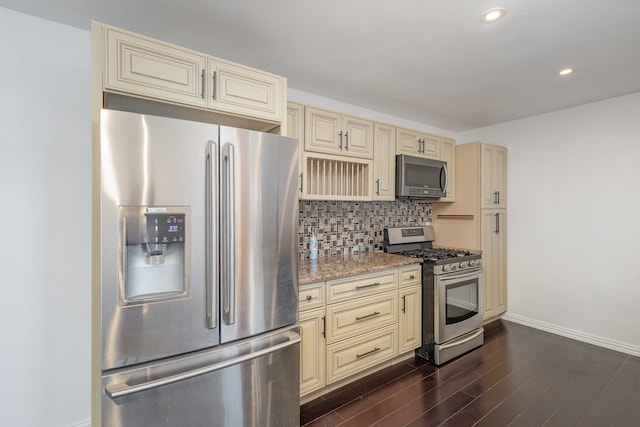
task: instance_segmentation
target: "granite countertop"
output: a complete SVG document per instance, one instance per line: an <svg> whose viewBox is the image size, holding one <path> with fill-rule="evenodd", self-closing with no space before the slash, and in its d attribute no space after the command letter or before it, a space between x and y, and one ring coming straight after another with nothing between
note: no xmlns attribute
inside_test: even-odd
<svg viewBox="0 0 640 427"><path fill-rule="evenodd" d="M374 253L366 252L364 253L341 256L321 257L316 260L305 259L300 261L299 268L299 286L303 285L341 278L364 273L373 272L396 267L414 264L421 263L421 259L385 253L373 252Z"/></svg>

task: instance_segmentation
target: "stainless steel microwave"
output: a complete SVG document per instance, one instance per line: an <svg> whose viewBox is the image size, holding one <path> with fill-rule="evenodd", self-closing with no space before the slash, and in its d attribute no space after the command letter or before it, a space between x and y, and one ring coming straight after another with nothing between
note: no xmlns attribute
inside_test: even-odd
<svg viewBox="0 0 640 427"><path fill-rule="evenodd" d="M418 198L437 199L445 196L446 192L448 178L446 162L418 157L405 155L396 155L396 197L405 198Z"/></svg>

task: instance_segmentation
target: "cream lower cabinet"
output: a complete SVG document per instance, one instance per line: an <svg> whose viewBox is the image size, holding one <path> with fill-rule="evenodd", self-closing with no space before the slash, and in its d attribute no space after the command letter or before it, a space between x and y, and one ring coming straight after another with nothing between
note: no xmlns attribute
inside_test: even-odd
<svg viewBox="0 0 640 427"><path fill-rule="evenodd" d="M399 268L399 353L401 354L421 346L422 340L422 302L421 265L414 265L406 267Z"/></svg>
<svg viewBox="0 0 640 427"><path fill-rule="evenodd" d="M103 87L105 91L137 96L165 102L187 105L233 115L258 119L276 123L282 122L286 104L286 78L238 64L103 24L93 22L92 31L97 42L94 46L103 50Z"/></svg>
<svg viewBox="0 0 640 427"><path fill-rule="evenodd" d="M483 257L484 279L484 319L489 319L499 314L506 312L507 308L506 251L506 210L502 209L488 210L490 209L483 209L481 223L481 237Z"/></svg>
<svg viewBox="0 0 640 427"><path fill-rule="evenodd" d="M362 375L390 364L401 355L405 358L413 355L412 350L421 345L421 266L416 264L309 285L301 286L299 295L299 320L302 338L301 349L301 396L316 397L334 388L339 387ZM325 295L320 294L325 289Z"/></svg>
<svg viewBox="0 0 640 427"><path fill-rule="evenodd" d="M325 386L325 284L323 282L302 286L299 292L299 322L301 338L300 377L300 395L304 396Z"/></svg>
<svg viewBox="0 0 640 427"><path fill-rule="evenodd" d="M301 339L300 380L300 392L301 396L305 395L321 388L325 385L325 349L324 328L325 312L324 308L301 311L299 315L299 322Z"/></svg>

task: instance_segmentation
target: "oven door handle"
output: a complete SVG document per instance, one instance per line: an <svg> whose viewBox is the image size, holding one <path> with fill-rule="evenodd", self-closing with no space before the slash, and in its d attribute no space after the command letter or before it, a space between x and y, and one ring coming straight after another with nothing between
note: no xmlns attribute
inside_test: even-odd
<svg viewBox="0 0 640 427"><path fill-rule="evenodd" d="M476 338L480 335L484 333L484 330L481 326L476 332L469 336L461 340L455 340L446 344L441 345L439 346L439 350L441 351L448 348L458 346L465 343L470 341Z"/></svg>
<svg viewBox="0 0 640 427"><path fill-rule="evenodd" d="M468 270L463 273L451 273L443 275L437 276L441 282L448 282L455 281L481 275L482 271L481 269L475 269L472 271L468 271Z"/></svg>

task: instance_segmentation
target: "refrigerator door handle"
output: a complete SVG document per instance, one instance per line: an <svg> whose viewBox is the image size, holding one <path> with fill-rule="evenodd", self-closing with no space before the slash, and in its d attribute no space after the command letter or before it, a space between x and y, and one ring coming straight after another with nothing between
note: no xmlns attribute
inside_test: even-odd
<svg viewBox="0 0 640 427"><path fill-rule="evenodd" d="M173 375L157 379L134 385L130 385L126 382L107 385L105 388L106 395L113 399L126 396L139 392L148 390L213 372L276 352L296 344L300 343L301 339L298 334L290 334L289 340L283 343L277 345L253 352L212 365Z"/></svg>
<svg viewBox="0 0 640 427"><path fill-rule="evenodd" d="M216 240L218 232L217 226L218 204L219 193L217 183L219 174L218 169L219 162L218 155L218 147L215 141L209 141L207 152L206 191L207 198L206 207L206 219L207 249L208 253L206 266L207 300L208 328L213 329L217 328L218 310L217 292L219 281L217 269L218 261L218 256Z"/></svg>
<svg viewBox="0 0 640 427"><path fill-rule="evenodd" d="M235 205L235 167L234 148L232 144L226 143L223 148L223 172L222 176L223 182L223 194L222 221L223 229L221 233L223 240L223 249L221 270L223 269L221 286L222 292L223 317L226 324L231 325L235 323L235 217L234 213Z"/></svg>

